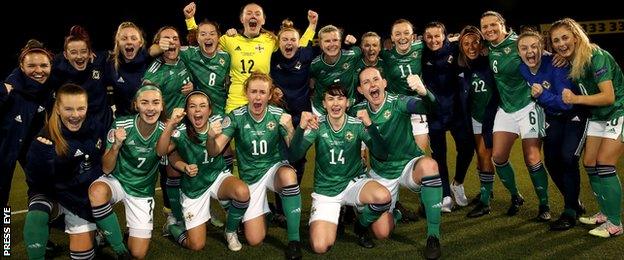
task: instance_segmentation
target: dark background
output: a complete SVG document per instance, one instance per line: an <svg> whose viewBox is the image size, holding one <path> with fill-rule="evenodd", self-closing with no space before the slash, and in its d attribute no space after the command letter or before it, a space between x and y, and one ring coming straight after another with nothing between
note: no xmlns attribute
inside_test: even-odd
<svg viewBox="0 0 624 260"><path fill-rule="evenodd" d="M440 0L428 1L425 8L423 1L381 1L377 0L351 1L324 0L306 1L255 1L264 7L267 18L266 28L276 32L282 19L287 17L294 20L296 27L302 29L307 26L306 9L313 9L319 13L319 27L331 23L343 28L346 33L358 36L367 31L377 31L383 38L388 37L391 23L396 19L405 18L411 21L416 27L416 33L420 35L424 24L431 21L440 21L445 23L449 32L458 32L465 25L472 24L478 26L480 15L487 10L495 10L502 13L509 25L517 31L520 25L538 25L542 23L550 23L563 17L570 17L578 21L617 19L624 17L620 9L614 8L615 4L603 1L586 1L582 4L572 4L568 1L527 0L521 1L505 0L486 0L457 2ZM10 4L4 3L0 17L3 35L0 68L0 77L5 78L17 64L17 55L28 39L36 38L58 54L61 50L64 38L73 24L81 24L89 31L95 50L112 50L114 33L119 23L129 20L142 27L149 43L158 28L164 25L172 25L180 29L184 38L185 34L182 7L190 1L179 0L159 1L133 1L129 0L91 1L30 1L22 0ZM250 1L213 1L199 0L196 17L198 22L205 17L220 23L222 32L231 27L241 28L238 17L241 7ZM624 54L624 34L591 35L591 40L611 52L622 65ZM10 16L19 18L11 20Z"/></svg>

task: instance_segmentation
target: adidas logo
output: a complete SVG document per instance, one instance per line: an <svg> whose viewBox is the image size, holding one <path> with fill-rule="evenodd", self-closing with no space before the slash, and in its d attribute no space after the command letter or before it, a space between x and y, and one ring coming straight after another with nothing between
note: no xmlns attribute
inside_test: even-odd
<svg viewBox="0 0 624 260"><path fill-rule="evenodd" d="M433 65L431 62L427 62L426 65L431 66Z"/></svg>
<svg viewBox="0 0 624 260"><path fill-rule="evenodd" d="M611 134L615 134L616 132L615 128L611 128L607 130L606 131L606 132ZM21 122L20 120L19 122Z"/></svg>
<svg viewBox="0 0 624 260"><path fill-rule="evenodd" d="M41 112L45 110L45 108L41 106L39 106L37 110L37 112Z"/></svg>
<svg viewBox="0 0 624 260"><path fill-rule="evenodd" d="M37 248L41 248L44 246L40 243L33 243L35 244L31 244L27 245L28 248L32 248L33 249Z"/></svg>
<svg viewBox="0 0 624 260"><path fill-rule="evenodd" d="M529 132L536 132L535 128L532 127Z"/></svg>
<svg viewBox="0 0 624 260"><path fill-rule="evenodd" d="M84 154L80 149L77 149L74 155L74 157L76 157L80 156Z"/></svg>
<svg viewBox="0 0 624 260"><path fill-rule="evenodd" d="M432 206L432 208L441 208L442 206L442 202L440 202Z"/></svg>
<svg viewBox="0 0 624 260"><path fill-rule="evenodd" d="M325 133L320 136L324 138L329 138L328 134L326 133Z"/></svg>
<svg viewBox="0 0 624 260"><path fill-rule="evenodd" d="M247 129L251 128L252 127L248 124L244 124L246 125L242 128Z"/></svg>
<svg viewBox="0 0 624 260"><path fill-rule="evenodd" d="M235 49L235 51L241 51L240 45L239 47L238 45Z"/></svg>
<svg viewBox="0 0 624 260"><path fill-rule="evenodd" d="M293 210L292 209L291 213L301 213L301 208L297 208Z"/></svg>
<svg viewBox="0 0 624 260"><path fill-rule="evenodd" d="M570 121L575 121L579 122L580 120L581 119L577 116L576 116Z"/></svg>
<svg viewBox="0 0 624 260"><path fill-rule="evenodd" d="M15 119L15 121L22 123L22 120L21 115L17 115L14 119Z"/></svg>
<svg viewBox="0 0 624 260"><path fill-rule="evenodd" d="M128 145L135 145L135 141L134 140L130 140L127 144Z"/></svg>
<svg viewBox="0 0 624 260"><path fill-rule="evenodd" d="M118 80L116 81L119 83L125 83L125 79L124 81L123 77L120 76Z"/></svg>

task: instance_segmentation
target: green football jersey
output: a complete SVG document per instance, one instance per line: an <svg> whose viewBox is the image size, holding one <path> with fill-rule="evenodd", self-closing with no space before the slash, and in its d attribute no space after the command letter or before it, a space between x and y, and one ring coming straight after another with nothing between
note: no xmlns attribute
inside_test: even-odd
<svg viewBox="0 0 624 260"><path fill-rule="evenodd" d="M225 117L222 123L223 130L223 134L235 140L236 155L238 164L239 174L242 180L248 184L254 184L264 176L269 169L277 163L286 160L285 154L286 148L284 139L287 135L286 129L280 125L280 116L285 113L283 109L270 105L266 108L264 116L261 120L257 121L253 118L248 110L248 104L234 110Z"/></svg>
<svg viewBox="0 0 624 260"><path fill-rule="evenodd" d="M158 85L162 93L167 114L169 118L174 108L185 108L185 96L181 91L182 86L190 82L191 82L191 75L188 71L184 62L179 60L174 64L166 64L160 57L153 62L145 73L144 78L143 79Z"/></svg>
<svg viewBox="0 0 624 260"><path fill-rule="evenodd" d="M494 73L494 78L501 98L500 107L507 113L513 113L527 106L531 101L531 88L527 83L520 72L520 64L523 62L518 54L517 45L517 41L518 37L515 33L511 32L503 41L496 45L488 43L489 51L489 59L491 68Z"/></svg>
<svg viewBox="0 0 624 260"><path fill-rule="evenodd" d="M194 164L198 166L198 173L193 178L184 173L181 182L181 190L188 198L196 198L202 195L214 182L219 174L225 171L229 171L222 156L210 157L206 149L207 132L196 134L201 143L196 143L191 140L187 133L185 124L181 124L172 134L172 141L176 146L176 150L182 159L188 164ZM217 115L210 118L211 122L222 120L221 116Z"/></svg>
<svg viewBox="0 0 624 260"><path fill-rule="evenodd" d="M366 100L360 103L352 110L355 112L361 109L366 109L372 121L377 127L387 145L389 154L387 159L383 161L378 160L374 155L370 157L371 168L380 176L387 179L394 179L400 176L406 164L411 160L417 157L424 155L423 151L417 146L412 134L411 115L407 110L407 104L410 99L421 99L418 97L414 97L392 94L385 92L385 101L377 111L373 111ZM426 113L427 109L422 100L420 100L417 113L422 114Z"/></svg>
<svg viewBox="0 0 624 260"><path fill-rule="evenodd" d="M471 83L469 91L470 101L470 105L471 117L477 121L477 122L482 123L485 112L486 107L493 95L492 91L495 86L491 86L487 85L483 79L479 77L478 73L471 73L471 75L463 75L466 77L470 77L470 83Z"/></svg>
<svg viewBox="0 0 624 260"><path fill-rule="evenodd" d="M423 43L420 41L415 41L411 46L409 51L404 54L399 54L395 48L388 50L382 50L380 56L383 60L384 72L388 87L388 91L395 94L399 94L411 96L415 96L417 95L415 91L411 90L407 83L407 76L412 75L419 75L422 79L422 65L421 63L423 51Z"/></svg>
<svg viewBox="0 0 624 260"><path fill-rule="evenodd" d="M211 101L212 110L214 114L224 115L224 110L227 93L226 79L229 79L230 57L228 53L221 51L217 51L213 57L208 57L202 53L199 47L193 46L181 47L180 56L181 60L185 63L192 77L194 89L203 91L208 94Z"/></svg>
<svg viewBox="0 0 624 260"><path fill-rule="evenodd" d="M611 54L603 49L597 48L592 53L591 64L587 66L581 78L575 82L579 87L583 95L590 95L597 94L601 92L597 85L601 82L610 80L612 81L615 98L614 104L607 106L591 107L591 111L592 115L591 120L606 121L614 119L624 115L624 76L621 69Z"/></svg>
<svg viewBox="0 0 624 260"><path fill-rule="evenodd" d="M358 61L357 65L356 74L356 89L359 84L359 75L362 70L367 67L370 67L364 62L364 58L363 57ZM384 67L384 63L382 58L379 58L377 62L374 66L375 67L379 70L383 78L384 75L383 72Z"/></svg>
<svg viewBox="0 0 624 260"><path fill-rule="evenodd" d="M315 144L316 153L315 158L314 183L314 192L320 194L327 196L335 196L343 191L347 186L350 181L364 174L364 167L360 156L361 144L362 141L371 146L371 138L359 119L347 116L342 128L337 131L333 130L328 120L325 115L324 117L319 118L319 128L315 130L306 130L303 135L303 144L295 149L303 149L307 150L311 144Z"/></svg>
<svg viewBox="0 0 624 260"><path fill-rule="evenodd" d="M157 126L149 136L145 138L140 134L137 124L139 119L139 115L131 115L118 118L114 121L108 134L107 141L107 149L110 149L115 141L114 132L116 128L123 128L126 132L126 137L120 149L114 170L111 174L118 180L126 193L135 197L153 197L158 173L158 168L161 157L156 154L156 144L164 129L164 125L159 121Z"/></svg>
<svg viewBox="0 0 624 260"><path fill-rule="evenodd" d="M357 71L358 67L358 63L361 59L362 55L362 50L358 47L354 47L350 50L342 50L339 58L335 64L327 64L323 58L323 54L316 57L311 63L310 74L314 81L314 91L312 101L313 106L320 112L325 114L326 112L322 104L324 91L332 84L339 83L346 89L348 98L352 105L355 100L356 88L358 84L358 75Z"/></svg>

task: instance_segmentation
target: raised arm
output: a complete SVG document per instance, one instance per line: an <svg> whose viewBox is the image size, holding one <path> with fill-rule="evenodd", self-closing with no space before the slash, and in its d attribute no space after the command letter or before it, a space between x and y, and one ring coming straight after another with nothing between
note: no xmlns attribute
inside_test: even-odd
<svg viewBox="0 0 624 260"><path fill-rule="evenodd" d="M435 102L435 96L429 91L427 89L418 75L409 75L407 78L407 82L409 87L418 94L422 98L420 99L411 98L407 103L407 109L408 113L417 114L426 114L431 111Z"/></svg>
<svg viewBox="0 0 624 260"><path fill-rule="evenodd" d="M313 142L315 135L314 131L318 128L318 117L314 115L310 112L304 111L301 115L300 124L295 131L289 149L289 162L297 161L304 157L307 151ZM303 135L307 132L307 136Z"/></svg>
<svg viewBox="0 0 624 260"><path fill-rule="evenodd" d="M184 117L186 113L185 113L183 108L174 108L171 117L167 122L163 131L157 143L156 147L156 151L158 156L164 156L172 152L175 148L175 143L171 142L171 136L173 132L179 123Z"/></svg>
<svg viewBox="0 0 624 260"><path fill-rule="evenodd" d="M290 114L284 113L280 116L280 120L279 122L280 124L284 129L286 133L283 138L287 145L288 146L290 146L291 141L293 137L295 130L292 124L292 118Z"/></svg>
<svg viewBox="0 0 624 260"><path fill-rule="evenodd" d="M114 169L116 165L117 158L120 150L126 137L126 132L124 128L118 127L120 128L112 129L110 130L108 135L113 137L111 138L115 139L111 141L109 136L109 142L112 142L112 145L108 148L103 156L102 161L102 169L105 174L110 174Z"/></svg>
<svg viewBox="0 0 624 260"><path fill-rule="evenodd" d="M363 125L366 129L368 136L363 137L362 139L370 149L371 153L379 160L386 160L389 152L385 142L382 137L376 126L369 117L368 112L364 109L357 111L357 117L361 120Z"/></svg>
<svg viewBox="0 0 624 260"><path fill-rule="evenodd" d="M206 146L207 152L210 157L214 157L220 154L230 140L230 137L226 136L223 132L222 125L222 121L217 121L213 122L210 122L209 126L208 137L206 141ZM230 120L229 118L224 120Z"/></svg>
<svg viewBox="0 0 624 260"><path fill-rule="evenodd" d="M301 37L299 43L299 45L303 47L308 46L309 43L313 41L318 21L318 15L319 14L314 11L310 10L308 10L307 16L309 23L309 24L304 33Z"/></svg>

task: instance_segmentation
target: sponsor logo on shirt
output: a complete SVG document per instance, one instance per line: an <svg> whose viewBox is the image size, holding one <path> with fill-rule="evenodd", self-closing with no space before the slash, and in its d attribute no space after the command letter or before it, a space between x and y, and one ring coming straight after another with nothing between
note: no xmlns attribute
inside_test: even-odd
<svg viewBox="0 0 624 260"><path fill-rule="evenodd" d="M509 54L511 52L511 48L509 47L505 47L503 51L504 51L505 54Z"/></svg>

